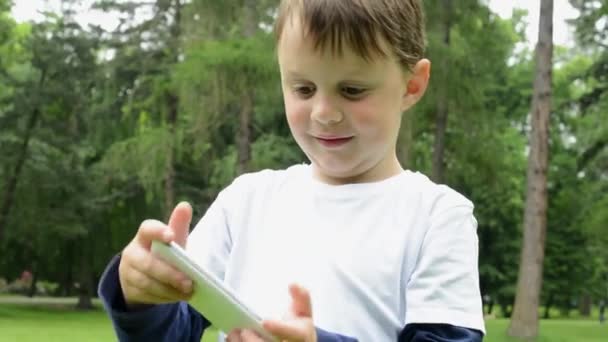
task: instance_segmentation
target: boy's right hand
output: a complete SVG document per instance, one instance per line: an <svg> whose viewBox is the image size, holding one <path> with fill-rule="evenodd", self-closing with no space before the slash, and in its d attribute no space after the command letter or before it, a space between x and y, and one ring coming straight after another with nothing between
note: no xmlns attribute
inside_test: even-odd
<svg viewBox="0 0 608 342"><path fill-rule="evenodd" d="M140 304L157 304L174 302L189 299L192 292L192 282L188 277L151 253L151 244L153 240L167 242L174 241L185 248L192 216L192 207L186 202L182 202L176 206L170 217L168 225L156 220L146 220L142 222L135 237L123 250L119 267L119 273L120 285L128 308L134 308Z"/></svg>

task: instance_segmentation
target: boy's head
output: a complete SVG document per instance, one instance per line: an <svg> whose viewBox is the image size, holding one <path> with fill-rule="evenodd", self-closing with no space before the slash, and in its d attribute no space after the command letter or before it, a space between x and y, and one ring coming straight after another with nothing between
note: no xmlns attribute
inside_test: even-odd
<svg viewBox="0 0 608 342"><path fill-rule="evenodd" d="M299 145L311 160L317 177L331 183L367 182L380 180L398 173L401 169L396 157L395 148L402 113L416 103L424 93L429 77L430 63L423 58L424 48L423 14L419 0L282 0L276 24L279 63L287 117L293 135Z"/></svg>
<svg viewBox="0 0 608 342"><path fill-rule="evenodd" d="M343 47L347 46L353 49L362 58L369 59L375 55L386 56L391 53L396 57L405 70L410 70L423 57L425 48L424 19L420 1L416 0L282 0L280 7L275 29L276 39L280 42L284 27L295 17L303 23L303 27L314 42L315 49L334 52L340 54ZM384 40L384 48L379 40Z"/></svg>

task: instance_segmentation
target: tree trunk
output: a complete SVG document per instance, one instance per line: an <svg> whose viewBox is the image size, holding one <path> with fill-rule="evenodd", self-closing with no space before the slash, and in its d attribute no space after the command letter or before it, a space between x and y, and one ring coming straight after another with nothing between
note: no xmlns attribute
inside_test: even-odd
<svg viewBox="0 0 608 342"><path fill-rule="evenodd" d="M168 113L167 122L169 133L169 138L171 141L166 157L165 174L164 184L165 214L166 223L167 223L175 205L175 148L175 129L178 113L178 98L173 94L168 94L167 105L168 103Z"/></svg>
<svg viewBox="0 0 608 342"><path fill-rule="evenodd" d="M545 304L544 320L545 319L549 319L550 317L550 310L553 304L553 300L554 296L552 292L551 294L549 294L547 301Z"/></svg>
<svg viewBox="0 0 608 342"><path fill-rule="evenodd" d="M590 295L588 294L584 294L580 297L579 302L579 312L581 316L586 317L590 317L591 315L591 311L592 299Z"/></svg>
<svg viewBox="0 0 608 342"><path fill-rule="evenodd" d="M542 284L543 265L546 233L548 146L549 121L551 96L552 66L552 53L553 49L552 36L553 0L541 0L539 31L539 37L536 49L536 72L531 112L532 130L530 136L530 150L528 160L526 203L524 217L524 235L520 261L516 296L513 315L508 331L509 336L527 339L534 339L538 334L538 308L540 291Z"/></svg>
<svg viewBox="0 0 608 342"><path fill-rule="evenodd" d="M165 201L164 205L165 217L167 223L175 205L176 198L175 191L175 151L176 147L175 132L177 123L179 107L179 99L172 88L168 93L166 98L167 104L167 125L169 132L169 138L171 141L166 158L164 186L164 197ZM175 0L173 5L174 9L174 20L171 29L172 42L174 46L173 64L177 64L179 61L181 29L181 0Z"/></svg>
<svg viewBox="0 0 608 342"><path fill-rule="evenodd" d="M487 311L487 315L492 315L495 303L495 302L492 298L488 303L487 307L488 307Z"/></svg>
<svg viewBox="0 0 608 342"><path fill-rule="evenodd" d="M7 181L2 198L2 203L0 207L0 241L2 241L6 224L8 221L8 216L13 205L15 193L23 166L26 160L29 147L29 143L34 129L40 117L40 110L36 107L29 118L24 136L18 154L17 160L14 168Z"/></svg>
<svg viewBox="0 0 608 342"><path fill-rule="evenodd" d="M432 173L431 177L435 183L443 183L445 175L445 144L448 115L448 100L449 96L448 91L448 79L447 74L449 69L447 55L441 58L442 72L442 79L439 84L438 91L436 119L435 137L432 160ZM450 44L451 18L452 6L451 0L443 0L443 15L444 43L445 47L444 51L448 51Z"/></svg>
<svg viewBox="0 0 608 342"><path fill-rule="evenodd" d="M252 121L254 106L254 97L251 76L244 73L242 83L239 119L239 128L237 134L237 168L236 170L238 175L242 174L248 171L251 158L252 130ZM256 11L256 0L245 0L243 18L243 38L250 38L254 36L257 28Z"/></svg>
<svg viewBox="0 0 608 342"><path fill-rule="evenodd" d="M2 202L0 205L0 241L2 241L5 229L5 226L8 221L8 217L14 201L14 197L22 168L27 158L27 154L32 133L41 115L39 105L35 102L34 108L29 118L26 129L16 163L12 173L10 175L6 184L5 190L2 196ZM44 84L46 79L46 70L43 69L38 82L38 90L40 90Z"/></svg>
<svg viewBox="0 0 608 342"><path fill-rule="evenodd" d="M511 317L512 312L508 304L506 303L500 303L501 311L505 318L507 318Z"/></svg>
<svg viewBox="0 0 608 342"><path fill-rule="evenodd" d="M73 284L73 264L75 260L73 256L73 245L72 241L67 241L65 247L65 261L66 261L62 279L59 291L62 296L66 297L71 296L71 292Z"/></svg>
<svg viewBox="0 0 608 342"><path fill-rule="evenodd" d="M241 97L241 105L239 117L239 129L237 138L238 150L238 155L237 174L240 175L248 171L251 158L251 142L252 138L251 133L251 120L253 112L253 97L248 91L244 91Z"/></svg>
<svg viewBox="0 0 608 342"><path fill-rule="evenodd" d="M413 117L412 119L413 112L409 111L402 115L402 120L400 128L397 149L397 155L401 165L405 169L412 169L413 133Z"/></svg>
<svg viewBox="0 0 608 342"><path fill-rule="evenodd" d="M27 296L31 298L36 295L37 289L38 274L37 267L33 267L32 270L32 278L31 282L30 287L28 290Z"/></svg>
<svg viewBox="0 0 608 342"><path fill-rule="evenodd" d="M93 290L92 273L92 259L89 241L89 237L84 237L80 245L82 249L80 261L81 261L80 278L79 296L77 305L77 309L85 310L89 310L93 309L92 300L91 301Z"/></svg>

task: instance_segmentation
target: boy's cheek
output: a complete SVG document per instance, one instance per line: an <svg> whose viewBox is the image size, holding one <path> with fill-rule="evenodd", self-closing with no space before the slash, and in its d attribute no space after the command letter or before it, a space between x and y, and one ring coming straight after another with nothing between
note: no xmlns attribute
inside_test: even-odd
<svg viewBox="0 0 608 342"><path fill-rule="evenodd" d="M355 123L360 125L369 126L378 125L378 123L389 119L389 113L399 112L399 102L394 105L388 103L386 98L372 96L354 103L346 109Z"/></svg>
<svg viewBox="0 0 608 342"><path fill-rule="evenodd" d="M287 119L290 126L292 130L299 131L306 130L310 119L310 112L306 106L301 104L295 103L291 103L287 102L285 107Z"/></svg>

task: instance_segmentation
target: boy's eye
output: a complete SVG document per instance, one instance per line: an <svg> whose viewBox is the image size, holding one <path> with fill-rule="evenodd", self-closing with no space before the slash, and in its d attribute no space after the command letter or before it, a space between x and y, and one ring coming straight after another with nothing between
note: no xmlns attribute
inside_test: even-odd
<svg viewBox="0 0 608 342"><path fill-rule="evenodd" d="M296 86L295 88L294 86L294 91L301 96L306 97L308 97L314 94L315 88L312 86Z"/></svg>
<svg viewBox="0 0 608 342"><path fill-rule="evenodd" d="M343 87L342 88L342 93L348 97L357 97L362 95L365 91L365 89L363 88L347 86Z"/></svg>

